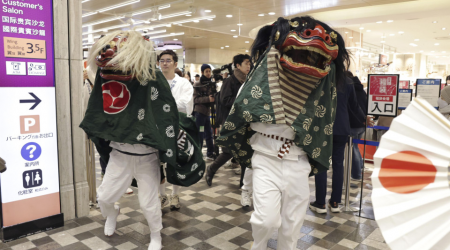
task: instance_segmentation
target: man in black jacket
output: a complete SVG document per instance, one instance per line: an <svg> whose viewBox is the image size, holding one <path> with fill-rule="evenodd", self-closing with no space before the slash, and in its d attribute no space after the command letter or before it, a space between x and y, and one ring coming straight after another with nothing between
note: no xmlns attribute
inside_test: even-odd
<svg viewBox="0 0 450 250"><path fill-rule="evenodd" d="M233 57L233 62L235 69L233 74L231 77L224 79L222 87L220 93L220 95L219 116L215 118L223 125L227 117L230 112L235 100L239 90L241 86L245 81L246 77L250 70L250 61L251 57L248 55L239 54ZM227 148L222 147L222 152L215 160L207 169L205 176L206 181L209 186L213 185L212 184L212 180L217 170L229 160L232 158L232 155ZM244 168L243 172L246 170Z"/></svg>

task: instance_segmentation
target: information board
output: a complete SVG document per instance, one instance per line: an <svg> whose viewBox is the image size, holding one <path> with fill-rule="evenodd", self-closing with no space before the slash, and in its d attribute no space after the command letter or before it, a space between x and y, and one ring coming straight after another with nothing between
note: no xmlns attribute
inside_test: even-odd
<svg viewBox="0 0 450 250"><path fill-rule="evenodd" d="M409 105L412 100L412 89L399 89L398 102L398 109L403 110Z"/></svg>
<svg viewBox="0 0 450 250"><path fill-rule="evenodd" d="M434 107L438 110L438 98L440 97L441 87L441 79L417 79L416 90L416 94L415 92L416 97L419 96L426 100L428 102Z"/></svg>
<svg viewBox="0 0 450 250"><path fill-rule="evenodd" d="M368 79L368 115L397 116L399 80L399 75L377 74L369 74Z"/></svg>
<svg viewBox="0 0 450 250"><path fill-rule="evenodd" d="M399 83L399 89L409 89L410 87L410 81L408 80L400 80Z"/></svg>
<svg viewBox="0 0 450 250"><path fill-rule="evenodd" d="M4 107L0 109L0 155L7 163L7 171L1 174L1 191L3 234L4 240L9 240L39 231L50 229L62 223L53 223L55 216L61 217L59 187L59 176L55 90L53 32L53 11L52 0L29 0L27 1L2 1L1 25L0 54L0 104Z"/></svg>

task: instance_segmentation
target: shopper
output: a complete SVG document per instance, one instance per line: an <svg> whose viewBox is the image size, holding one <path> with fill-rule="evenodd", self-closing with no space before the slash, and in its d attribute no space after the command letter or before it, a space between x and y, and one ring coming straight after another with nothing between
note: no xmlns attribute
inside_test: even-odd
<svg viewBox="0 0 450 250"><path fill-rule="evenodd" d="M450 86L446 86L445 88L441 90L441 96L438 100L439 110L440 113L450 120Z"/></svg>
<svg viewBox="0 0 450 250"><path fill-rule="evenodd" d="M183 77L183 74L181 70L177 68L174 69L175 74L176 74L181 77Z"/></svg>
<svg viewBox="0 0 450 250"><path fill-rule="evenodd" d="M6 171L7 170L6 163L0 156L0 173L2 173Z"/></svg>
<svg viewBox="0 0 450 250"><path fill-rule="evenodd" d="M358 104L355 93L354 87L350 78L347 78L347 82L342 88L338 88L337 95L337 99L336 116L333 128L333 140L332 163L332 167L333 171L332 176L332 190L331 197L328 204L332 212L340 212L339 203L341 203L342 190L343 186L343 176L344 166L343 166L345 146L351 133L350 128L349 112L353 112L359 123L364 123L365 116ZM310 209L319 213L325 213L327 212L325 200L327 189L327 172L323 172L315 175L316 201L310 203Z"/></svg>
<svg viewBox="0 0 450 250"><path fill-rule="evenodd" d="M191 84L192 85L193 85L193 81L192 81L190 72L188 71L186 71L183 77L187 79Z"/></svg>
<svg viewBox="0 0 450 250"><path fill-rule="evenodd" d="M204 64L201 66L202 76L199 81L194 82L194 109L197 127L199 128L199 134L201 142L201 148L203 148L203 140L206 139L207 153L206 160L214 160L214 148L212 130L210 118L211 110L211 106L214 102L213 91L215 87L213 82L212 84L211 68L208 64Z"/></svg>
<svg viewBox="0 0 450 250"><path fill-rule="evenodd" d="M355 89L355 93L357 100L359 106L363 112L366 117L367 115L367 95L365 91L364 92L364 87L360 81L358 77L353 76L353 74L349 71L347 71L347 75L352 81ZM351 175L352 179L356 180L360 180L362 176L361 176L363 165L363 160L359 149L358 144L354 143L353 145L352 164ZM354 139L361 139L365 131L366 124L358 119L357 114L353 113L351 109L349 111L349 117L351 130L351 134ZM369 121L371 121L371 117L369 117ZM368 125L373 125L372 123Z"/></svg>
<svg viewBox="0 0 450 250"><path fill-rule="evenodd" d="M239 54L233 57L233 63L235 67L234 74L229 78L225 78L220 93L219 107L216 107L217 113L216 121L219 121L222 126L224 123L233 105L236 98L238 92L240 88L245 81L246 77L250 70L250 62L251 58L249 55ZM211 165L207 167L205 176L206 182L210 187L215 174L221 166L223 166L226 162L232 158L232 154L226 147L222 147L222 152L215 160ZM242 177L241 182L242 184Z"/></svg>
<svg viewBox="0 0 450 250"><path fill-rule="evenodd" d="M200 76L201 75L197 74L195 76L195 82L199 82L200 80Z"/></svg>
<svg viewBox="0 0 450 250"><path fill-rule="evenodd" d="M193 88L189 81L178 74L176 74L177 70L181 72L177 67L178 57L176 53L172 50L165 50L160 54L160 58L159 62L161 70L169 85L173 96L174 96L177 106L178 112L186 113L187 114L191 114L193 109ZM181 206L179 199L180 186L176 185L173 185L172 194L169 199L171 209L179 209ZM165 193L165 181L160 185L161 205L162 209L166 204L168 197Z"/></svg>

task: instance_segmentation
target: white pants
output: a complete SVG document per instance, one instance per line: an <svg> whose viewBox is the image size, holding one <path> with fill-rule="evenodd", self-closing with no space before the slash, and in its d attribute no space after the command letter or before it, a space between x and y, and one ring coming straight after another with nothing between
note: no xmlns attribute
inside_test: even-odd
<svg viewBox="0 0 450 250"><path fill-rule="evenodd" d="M252 181L253 175L253 169L249 168L246 168L243 180L243 184L242 189L245 190L250 191L248 192L253 192L253 185Z"/></svg>
<svg viewBox="0 0 450 250"><path fill-rule="evenodd" d="M297 161L289 160L281 160L273 156L266 155L259 152L255 151L252 159L253 177L253 190L254 212L251 217L250 222L252 225L252 233L254 240L252 250L266 250L268 241L275 229L278 229L278 244L277 249L288 250L294 250L300 235L300 231L305 217L310 195L308 178L311 168L306 155L299 156Z"/></svg>
<svg viewBox="0 0 450 250"><path fill-rule="evenodd" d="M159 232L162 228L162 217L160 201L158 195L160 180L160 163L157 152L150 155L142 156L132 156L121 153L114 149L110 154L110 159L101 185L98 189L98 201L103 217L115 214L114 203L120 199L132 182L133 176L137 181L139 190L138 195L141 209L148 222L151 232Z"/></svg>

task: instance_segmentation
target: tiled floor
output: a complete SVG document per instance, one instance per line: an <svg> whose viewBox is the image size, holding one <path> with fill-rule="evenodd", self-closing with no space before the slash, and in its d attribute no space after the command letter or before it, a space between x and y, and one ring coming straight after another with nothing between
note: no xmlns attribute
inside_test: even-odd
<svg viewBox="0 0 450 250"><path fill-rule="evenodd" d="M172 250L185 249L249 249L252 241L251 226L248 222L252 213L253 208L243 208L240 204L239 177L231 170L222 168L216 175L212 187L208 187L204 180L188 188L183 188L181 198L182 206L179 211L171 211L167 206L163 210L163 227L162 233L164 249ZM103 226L105 221L101 215L99 209L92 208L89 217L81 218L66 222L64 227L54 230L41 233L7 243L0 243L0 249L24 250L29 249L64 249L82 250L94 249L98 250L109 249L127 250L132 249L147 249L149 241L149 229L146 221L140 210L136 188L133 194L123 196L119 201L121 208L121 214L118 219L116 234L110 238L103 235ZM320 215L308 210L297 245L297 249L308 249L312 250L327 249L339 250L350 249L389 249L385 243L375 221L355 216L351 213L330 213ZM365 191L363 200L366 210L370 214L370 198L371 190L370 179L364 186ZM269 243L268 250L276 249L276 243L277 234L275 231ZM357 201L360 196L359 189L351 189L351 201ZM314 201L314 179L310 177L311 201ZM371 176L369 171L365 177Z"/></svg>

